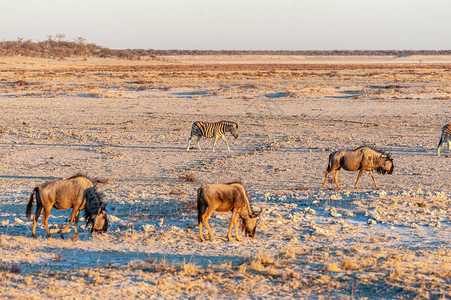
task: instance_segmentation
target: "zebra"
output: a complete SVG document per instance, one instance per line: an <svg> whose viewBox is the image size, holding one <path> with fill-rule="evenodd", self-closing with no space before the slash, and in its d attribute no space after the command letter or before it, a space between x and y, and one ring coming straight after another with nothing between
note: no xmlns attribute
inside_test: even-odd
<svg viewBox="0 0 451 300"><path fill-rule="evenodd" d="M440 140L438 146L437 153L439 157L441 148L447 141L449 150L451 150L451 124L447 124L443 126Z"/></svg>
<svg viewBox="0 0 451 300"><path fill-rule="evenodd" d="M226 143L229 153L230 149L227 141L225 138L225 133L230 132L235 138L238 138L238 124L234 122L228 121L222 121L213 123L197 121L192 124L191 135L188 141L188 145L186 151L189 151L191 142L195 135L197 138L197 144L200 151L202 151L199 141L200 141L201 137L214 138L213 151L214 153L216 143L218 138L221 138Z"/></svg>

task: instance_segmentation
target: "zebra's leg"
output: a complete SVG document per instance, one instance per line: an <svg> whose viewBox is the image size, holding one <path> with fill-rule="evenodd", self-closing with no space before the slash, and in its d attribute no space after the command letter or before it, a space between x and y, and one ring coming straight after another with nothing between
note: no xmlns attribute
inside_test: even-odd
<svg viewBox="0 0 451 300"><path fill-rule="evenodd" d="M192 134L188 140L188 145L186 151L189 151L190 145L191 142L194 136Z"/></svg>
<svg viewBox="0 0 451 300"><path fill-rule="evenodd" d="M356 181L354 186L357 190L358 187L357 186L359 180L363 173L363 169L361 168L359 171L359 173Z"/></svg>
<svg viewBox="0 0 451 300"><path fill-rule="evenodd" d="M200 142L201 136L198 136L197 143L199 151L202 151L200 144Z"/></svg>
<svg viewBox="0 0 451 300"><path fill-rule="evenodd" d="M376 182L375 176L372 170L369 171L371 175L375 185L376 189L380 189Z"/></svg>
<svg viewBox="0 0 451 300"><path fill-rule="evenodd" d="M230 152L230 149L227 141L224 135L221 136L221 137L224 142L225 142L227 146L228 152Z"/></svg>
<svg viewBox="0 0 451 300"><path fill-rule="evenodd" d="M213 148L213 152L215 152L215 147L218 137L219 136L215 136L214 139Z"/></svg>

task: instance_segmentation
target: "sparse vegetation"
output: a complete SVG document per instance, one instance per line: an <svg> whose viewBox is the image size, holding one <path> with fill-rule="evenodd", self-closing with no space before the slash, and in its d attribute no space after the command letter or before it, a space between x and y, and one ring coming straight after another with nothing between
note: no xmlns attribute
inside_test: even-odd
<svg viewBox="0 0 451 300"><path fill-rule="evenodd" d="M256 50L181 50L131 49L117 50L99 46L93 43L86 43L86 38L78 37L71 41L65 41L66 36L63 34L56 34L55 39L50 35L46 41L40 41L24 40L20 37L15 41L4 41L0 42L0 56L24 56L63 59L69 57L111 57L135 60L144 57L154 58L158 56L191 55L293 55L316 56L365 56L369 55L378 56L384 55L400 57L414 55L451 55L451 50L301 50L297 51L277 50L268 50L264 51Z"/></svg>

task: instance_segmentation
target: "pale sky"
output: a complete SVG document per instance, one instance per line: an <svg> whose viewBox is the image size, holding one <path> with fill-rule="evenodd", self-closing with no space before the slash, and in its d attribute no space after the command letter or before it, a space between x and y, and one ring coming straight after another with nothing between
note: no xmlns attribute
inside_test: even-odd
<svg viewBox="0 0 451 300"><path fill-rule="evenodd" d="M0 0L0 40L16 40L21 37L27 40L42 41L58 33L65 34L67 40L83 37L87 42L115 49L137 48L142 49L268 50L406 50L451 50L451 0L122 0Z"/></svg>

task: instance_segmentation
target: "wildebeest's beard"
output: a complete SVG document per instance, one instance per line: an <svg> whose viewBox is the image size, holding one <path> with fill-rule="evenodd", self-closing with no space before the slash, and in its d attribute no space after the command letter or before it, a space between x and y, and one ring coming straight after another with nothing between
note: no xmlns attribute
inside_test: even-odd
<svg viewBox="0 0 451 300"><path fill-rule="evenodd" d="M383 161L379 167L375 168L376 172L383 174L392 174L394 170L394 167L393 160L389 157Z"/></svg>
<svg viewBox="0 0 451 300"><path fill-rule="evenodd" d="M107 232L108 228L108 221L106 213L102 210L99 214L90 217L87 223L88 227L88 224L92 224L91 231L91 233L102 233Z"/></svg>

